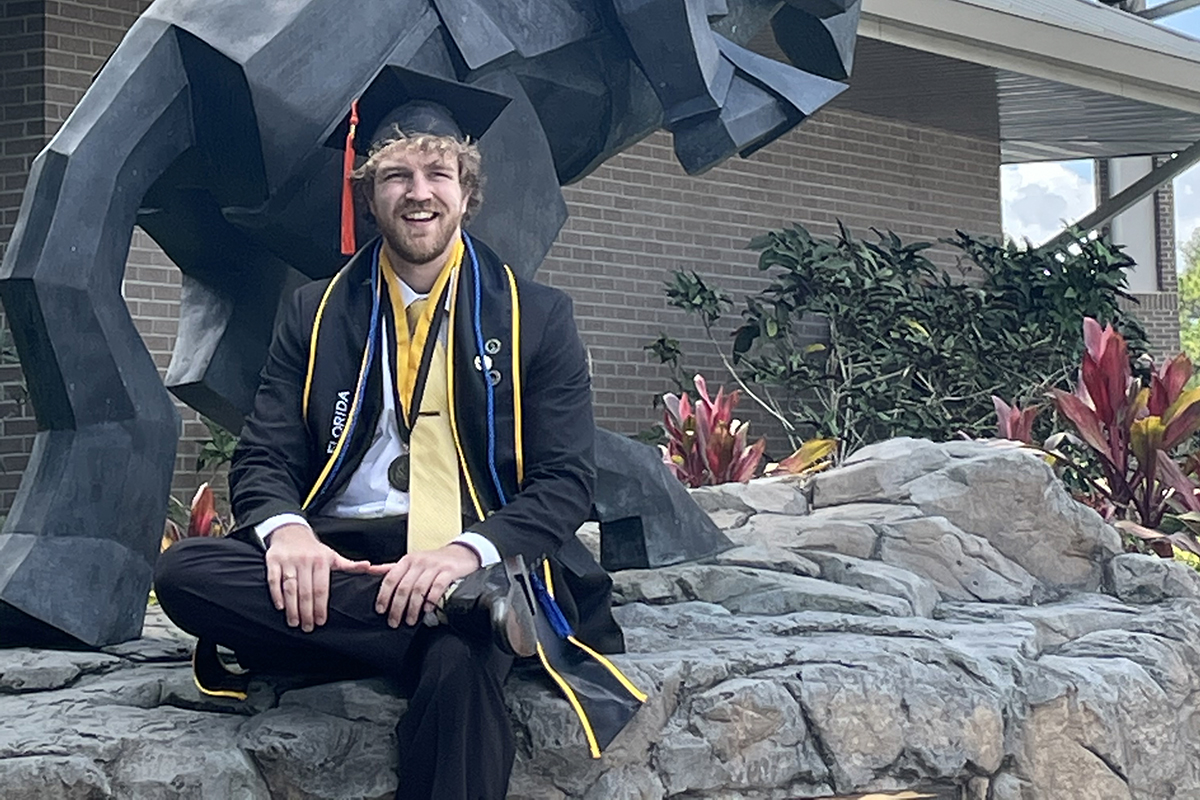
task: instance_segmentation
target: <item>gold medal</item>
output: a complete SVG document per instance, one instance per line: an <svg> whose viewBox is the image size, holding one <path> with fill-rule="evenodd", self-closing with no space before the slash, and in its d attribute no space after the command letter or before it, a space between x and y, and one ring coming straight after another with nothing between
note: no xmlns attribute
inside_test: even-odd
<svg viewBox="0 0 1200 800"><path fill-rule="evenodd" d="M389 484L397 490L405 492L409 492L410 472L410 462L408 453L404 453L392 460L387 471L387 476Z"/></svg>

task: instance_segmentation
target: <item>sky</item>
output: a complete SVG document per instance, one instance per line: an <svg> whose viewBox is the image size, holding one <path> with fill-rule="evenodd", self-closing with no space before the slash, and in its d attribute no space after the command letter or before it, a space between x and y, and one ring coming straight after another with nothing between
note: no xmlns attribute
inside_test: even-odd
<svg viewBox="0 0 1200 800"><path fill-rule="evenodd" d="M1001 178L1004 229L1006 234L1018 239L1028 238L1035 244L1041 244L1059 231L1064 221L1074 222L1095 208L1092 161L1073 161L1003 166ZM1175 179L1176 231L1179 242L1186 242L1200 225L1200 164ZM1200 40L1200 6L1159 20L1157 24L1176 29ZM1167 0L1150 0L1148 5L1156 6Z"/></svg>

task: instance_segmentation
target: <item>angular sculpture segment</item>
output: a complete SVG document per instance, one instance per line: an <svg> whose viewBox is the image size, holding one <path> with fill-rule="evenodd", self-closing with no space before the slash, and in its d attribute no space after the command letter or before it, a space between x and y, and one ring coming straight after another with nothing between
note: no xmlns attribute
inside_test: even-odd
<svg viewBox="0 0 1200 800"><path fill-rule="evenodd" d="M487 202L471 227L523 275L534 273L567 217L559 186L582 178L605 160L663 126L674 134L676 156L688 172L702 172L736 153L747 154L785 133L845 88L858 14L858 3L826 0L699 0L392 0L358 3L331 0L261 3L242 0L157 0L133 26L70 118L36 161L0 275L0 288L41 428L16 501L0 535L0 641L64 634L94 646L137 636L170 485L179 420L121 298L121 280L133 226L140 223L182 270L184 284L179 337L166 383L186 402L235 431L251 402L281 296L303 280L328 276L339 268L338 209L341 155L324 144L345 118L351 103L391 64L500 91L514 100L481 142L488 170ZM777 10L806 36L797 70L744 49Z"/></svg>
<svg viewBox="0 0 1200 800"><path fill-rule="evenodd" d="M657 449L608 431L597 429L596 448L597 471L595 517L600 522L601 565L608 571L666 566L714 556L735 546L729 539L691 498L683 484L666 469Z"/></svg>

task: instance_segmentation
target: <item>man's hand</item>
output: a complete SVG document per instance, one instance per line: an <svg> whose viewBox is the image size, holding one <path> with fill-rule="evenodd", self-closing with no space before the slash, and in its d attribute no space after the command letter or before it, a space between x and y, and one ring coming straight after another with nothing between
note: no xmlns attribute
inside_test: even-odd
<svg viewBox="0 0 1200 800"><path fill-rule="evenodd" d="M369 561L350 561L319 540L308 525L289 523L272 532L266 556L267 579L271 596L276 608L285 611L288 626L294 627L298 625L306 632L311 632L315 626L323 625L327 618L330 578L331 570L366 573L370 567Z"/></svg>
<svg viewBox="0 0 1200 800"><path fill-rule="evenodd" d="M388 614L388 624L395 629L403 621L411 626L417 623L423 610L435 607L451 583L468 575L480 568L480 560L475 551L466 546L452 543L435 550L407 554L395 563L370 566L369 573L385 575L376 600L376 612Z"/></svg>

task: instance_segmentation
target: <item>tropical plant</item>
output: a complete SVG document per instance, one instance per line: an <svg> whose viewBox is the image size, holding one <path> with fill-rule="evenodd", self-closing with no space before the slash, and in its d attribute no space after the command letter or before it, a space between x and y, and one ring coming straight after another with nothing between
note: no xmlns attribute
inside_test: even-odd
<svg viewBox="0 0 1200 800"><path fill-rule="evenodd" d="M175 497L171 498L172 507L165 524L161 547L164 550L175 542L185 538L223 536L231 529L229 524L222 519L216 508L215 495L209 483L205 482L197 490L190 504L186 525L181 525L174 510L183 506Z"/></svg>
<svg viewBox="0 0 1200 800"><path fill-rule="evenodd" d="M663 448L663 462L680 481L691 487L733 482L747 482L755 473L762 459L766 444L765 437L747 445L749 423L733 419L733 412L741 398L737 390L725 393L724 387L719 388L715 398L710 397L704 378L698 374L693 378L697 396L694 404L685 391L680 395L664 394L664 426L669 440Z"/></svg>
<svg viewBox="0 0 1200 800"><path fill-rule="evenodd" d="M678 340L670 337L664 332L655 340L649 344L644 346L643 350L655 356L659 362L668 368L669 376L675 390L680 393L686 391L686 384L684 372L681 360L683 354ZM661 396L656 394L653 405L656 407L661 400Z"/></svg>
<svg viewBox="0 0 1200 800"><path fill-rule="evenodd" d="M994 394L992 398L997 417L997 437L1029 444L1033 442L1032 435L1033 423L1040 410L1039 406L1029 406L1022 409L1014 402L1011 406Z"/></svg>
<svg viewBox="0 0 1200 800"><path fill-rule="evenodd" d="M1200 360L1200 229L1181 247L1184 265L1184 269L1178 276L1178 306L1181 346L1183 350L1195 362Z"/></svg>
<svg viewBox="0 0 1200 800"><path fill-rule="evenodd" d="M1083 327L1085 347L1078 381L1073 392L1052 389L1055 405L1097 457L1103 480L1099 485L1117 509L1127 509L1125 517L1151 529L1159 527L1171 496L1187 510L1200 510L1191 482L1171 457L1172 451L1200 429L1200 389L1184 390L1192 374L1191 361L1182 353L1151 373L1148 387L1133 376L1125 338L1111 326L1102 326L1095 319L1086 318Z"/></svg>
<svg viewBox="0 0 1200 800"><path fill-rule="evenodd" d="M810 439L805 442L790 455L776 464L769 464L765 470L768 475L786 474L807 476L828 468L832 466L838 443L836 439Z"/></svg>
<svg viewBox="0 0 1200 800"><path fill-rule="evenodd" d="M838 438L843 455L867 443L903 435L945 440L965 434L974 437L991 434L996 415L992 396L1003 392L1025 407L1043 397L1049 388L1067 386L1083 347L1077 321L1086 315L1119 326L1134 349L1144 346L1144 334L1136 321L1121 310L1126 267L1132 264L1119 248L1102 238L1082 237L1063 251L1046 251L962 234L942 242L959 250L963 276L953 277L926 258L927 242L905 242L893 233L879 233L875 242L856 239L843 227L834 239L819 239L797 225L757 237L749 246L760 252L759 268L769 276L766 288L746 300L726 364L746 392L782 422L795 443L801 434ZM728 300L694 274L677 273L666 289L670 304L698 314L710 336ZM813 335L823 325L825 336Z"/></svg>
<svg viewBox="0 0 1200 800"><path fill-rule="evenodd" d="M238 442L238 437L222 426L206 417L200 417L209 432L209 438L201 442L201 451L197 458L196 472L202 472L209 469L214 474L218 469L231 461Z"/></svg>

